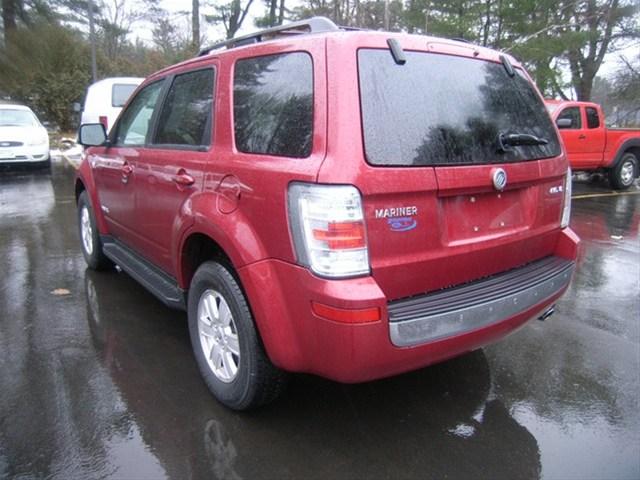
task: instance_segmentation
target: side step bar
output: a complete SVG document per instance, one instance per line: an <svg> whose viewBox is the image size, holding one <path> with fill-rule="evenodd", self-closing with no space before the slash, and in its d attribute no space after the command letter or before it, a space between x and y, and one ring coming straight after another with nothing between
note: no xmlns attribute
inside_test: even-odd
<svg viewBox="0 0 640 480"><path fill-rule="evenodd" d="M101 236L104 254L120 267L128 274L141 284L167 306L175 309L186 310L186 299L185 291L178 287L176 280L159 269L142 257L121 243L109 236Z"/></svg>

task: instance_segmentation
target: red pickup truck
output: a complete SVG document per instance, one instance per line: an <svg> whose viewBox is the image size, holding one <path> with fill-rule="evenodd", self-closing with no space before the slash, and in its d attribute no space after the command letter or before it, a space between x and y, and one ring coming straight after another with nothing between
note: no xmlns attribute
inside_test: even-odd
<svg viewBox="0 0 640 480"><path fill-rule="evenodd" d="M598 104L586 102L547 100L546 105L561 134L564 143L571 168L575 171L603 171L607 173L611 184L614 189L622 190L629 188L640 174L640 129L618 129L606 128L602 109Z"/></svg>

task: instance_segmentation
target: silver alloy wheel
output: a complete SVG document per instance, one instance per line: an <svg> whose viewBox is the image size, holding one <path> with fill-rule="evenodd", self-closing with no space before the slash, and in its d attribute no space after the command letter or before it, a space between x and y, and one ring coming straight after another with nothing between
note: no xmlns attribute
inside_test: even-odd
<svg viewBox="0 0 640 480"><path fill-rule="evenodd" d="M87 206L83 205L81 212L81 234L83 246L86 253L90 256L93 252L93 234L89 211Z"/></svg>
<svg viewBox="0 0 640 480"><path fill-rule="evenodd" d="M634 176L634 162L631 160L626 160L623 164L620 171L620 179L623 185L627 186L631 184L633 180Z"/></svg>
<svg viewBox="0 0 640 480"><path fill-rule="evenodd" d="M210 369L219 380L225 383L231 383L237 375L240 362L240 352L237 328L228 304L220 293L212 289L208 289L202 293L198 303L197 317L198 321L198 331L202 349Z"/></svg>

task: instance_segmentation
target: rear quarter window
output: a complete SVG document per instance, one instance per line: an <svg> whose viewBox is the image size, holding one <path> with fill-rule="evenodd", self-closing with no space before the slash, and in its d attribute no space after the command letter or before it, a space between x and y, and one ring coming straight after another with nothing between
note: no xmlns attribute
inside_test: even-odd
<svg viewBox="0 0 640 480"><path fill-rule="evenodd" d="M235 65L234 76L234 127L236 147L240 152L302 158L309 156L312 148L313 124L313 68L311 56L303 52L293 52L238 60Z"/></svg>
<svg viewBox="0 0 640 480"><path fill-rule="evenodd" d="M587 125L589 129L599 128L600 126L600 121L599 117L598 112L595 108L591 107L587 107L586 109Z"/></svg>
<svg viewBox="0 0 640 480"><path fill-rule="evenodd" d="M518 68L514 77L508 76L502 64L475 59L422 52L405 52L407 61L404 65L396 65L389 50L361 49L358 53L359 80L365 153L368 163L375 165L415 166L498 163L538 159L560 155L559 142L545 105L524 74ZM515 146L505 153L498 150L498 135L510 133L527 134L546 139L547 145Z"/></svg>

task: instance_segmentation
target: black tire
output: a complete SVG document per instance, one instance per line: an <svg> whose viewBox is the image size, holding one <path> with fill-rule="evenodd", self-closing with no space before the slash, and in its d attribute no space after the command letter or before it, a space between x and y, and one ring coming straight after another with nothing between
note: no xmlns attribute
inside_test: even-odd
<svg viewBox="0 0 640 480"><path fill-rule="evenodd" d="M618 190L626 190L631 186L638 175L638 159L634 153L625 152L616 166L609 170L609 180L613 189ZM629 175L630 168L632 173Z"/></svg>
<svg viewBox="0 0 640 480"><path fill-rule="evenodd" d="M104 255L102 245L96 223L94 212L89 199L87 192L83 191L79 196L77 206L78 229L80 240L81 249L87 264L92 270L104 270L112 267L112 262ZM83 210L87 211L90 228L91 251L88 250L83 240Z"/></svg>
<svg viewBox="0 0 640 480"><path fill-rule="evenodd" d="M234 410L248 410L269 403L278 397L286 385L286 374L272 364L266 354L256 329L250 309L241 288L228 267L213 261L207 261L199 267L192 280L188 297L188 319L191 342L195 357L201 374L210 391L221 403ZM216 373L206 358L213 352L212 343L221 344L222 340L217 341L210 337L201 340L198 315L199 305L204 309L205 299L216 299L216 310L220 312L227 307L231 314L229 327L237 339L238 356L232 355L233 361L237 362L235 374L225 381L220 378L225 372ZM207 319L211 325L216 322ZM208 353L204 348L211 349ZM208 343L207 348L202 343ZM227 349L226 355L231 355ZM227 348L225 337L224 343Z"/></svg>
<svg viewBox="0 0 640 480"><path fill-rule="evenodd" d="M34 168L38 170L47 170L51 168L51 158L50 156L44 160L38 162L33 164Z"/></svg>

